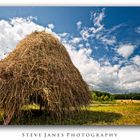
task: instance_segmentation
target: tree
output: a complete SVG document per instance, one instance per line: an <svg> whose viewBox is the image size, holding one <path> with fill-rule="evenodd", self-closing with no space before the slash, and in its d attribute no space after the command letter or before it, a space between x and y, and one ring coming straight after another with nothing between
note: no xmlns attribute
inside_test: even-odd
<svg viewBox="0 0 140 140"><path fill-rule="evenodd" d="M110 97L110 101L114 100L115 98L115 96L111 95Z"/></svg>
<svg viewBox="0 0 140 140"><path fill-rule="evenodd" d="M94 101L98 100L98 98L95 92L94 94L93 92L92 96L93 100L96 100Z"/></svg>
<svg viewBox="0 0 140 140"><path fill-rule="evenodd" d="M104 101L108 101L109 99L110 98L106 95L104 98Z"/></svg>
<svg viewBox="0 0 140 140"><path fill-rule="evenodd" d="M104 97L106 96L103 95L100 97L102 101L104 101Z"/></svg>

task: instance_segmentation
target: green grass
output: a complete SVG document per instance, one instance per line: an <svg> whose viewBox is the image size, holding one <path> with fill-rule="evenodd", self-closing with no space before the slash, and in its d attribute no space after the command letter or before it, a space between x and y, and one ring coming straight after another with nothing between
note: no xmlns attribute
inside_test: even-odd
<svg viewBox="0 0 140 140"><path fill-rule="evenodd" d="M81 112L78 113L74 113L71 117L71 115L67 115L65 118L61 119L53 118L55 119L50 119L49 115L39 111L39 107L36 105L31 105L23 107L23 115L19 120L16 118L14 118L11 124L19 124L38 125L54 124L73 125L140 125L140 101L122 100L121 101L105 102L94 102L91 104L85 109L83 108ZM0 113L1 117L0 118L1 124L2 122L2 113ZM29 116L29 109L31 110Z"/></svg>
<svg viewBox="0 0 140 140"><path fill-rule="evenodd" d="M140 104L134 104L136 103L132 104L128 103L129 104L114 104L116 105L111 104L106 106L94 106L88 107L88 111L89 110L93 112L97 111L98 112L110 113L114 113L114 117L109 115L104 117L104 119L99 121L100 122L90 123L92 126L92 124L95 125L93 124L99 125L103 124L104 125L140 125ZM115 114L119 114L121 116L117 117L119 118L115 117ZM110 121L106 121L106 117L108 117L110 120ZM112 122L111 120L110 117L113 117Z"/></svg>

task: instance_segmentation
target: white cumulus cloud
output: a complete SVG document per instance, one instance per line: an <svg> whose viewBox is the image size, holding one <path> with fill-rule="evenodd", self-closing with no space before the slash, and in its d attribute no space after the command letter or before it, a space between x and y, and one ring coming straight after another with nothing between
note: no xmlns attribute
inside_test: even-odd
<svg viewBox="0 0 140 140"><path fill-rule="evenodd" d="M117 50L118 54L125 58L126 58L130 57L133 53L136 47L135 45L129 44L121 44L118 48Z"/></svg>
<svg viewBox="0 0 140 140"><path fill-rule="evenodd" d="M4 58L8 54L15 48L17 43L23 38L27 35L34 31L40 31L47 30L45 31L50 32L52 33L56 36L58 37L58 35L57 35L51 31L51 29L44 27L33 22L34 19L38 20L37 19L33 17L29 17L25 18L24 18L17 17L13 18L9 20L0 20L0 59Z"/></svg>
<svg viewBox="0 0 140 140"><path fill-rule="evenodd" d="M35 23L28 19L19 18L15 18L8 21L4 20L0 20L0 59L4 58L7 54L11 52L16 45L18 41L22 39L22 38L26 36L25 35L29 34L33 31L37 30L41 30L44 28L42 27L43 26L37 25Z"/></svg>

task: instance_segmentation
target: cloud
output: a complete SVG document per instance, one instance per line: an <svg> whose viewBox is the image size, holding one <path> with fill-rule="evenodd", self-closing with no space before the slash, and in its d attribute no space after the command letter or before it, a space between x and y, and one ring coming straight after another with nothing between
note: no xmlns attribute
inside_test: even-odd
<svg viewBox="0 0 140 140"><path fill-rule="evenodd" d="M69 34L65 32L63 33L62 33L57 34L61 37L65 37Z"/></svg>
<svg viewBox="0 0 140 140"><path fill-rule="evenodd" d="M77 28L80 29L82 24L82 23L83 22L79 21L75 24L77 24Z"/></svg>
<svg viewBox="0 0 140 140"><path fill-rule="evenodd" d="M118 54L127 59L129 57L132 55L136 47L135 45L129 44L122 44L118 47L117 52Z"/></svg>
<svg viewBox="0 0 140 140"><path fill-rule="evenodd" d="M4 20L0 20L0 59L4 58L5 56L11 52L16 45L18 41L25 37L26 35L31 33L33 31L38 30L42 30L45 28L39 25L37 25L29 18L23 19L25 18L14 18L8 21Z"/></svg>
<svg viewBox="0 0 140 140"><path fill-rule="evenodd" d="M18 42L27 35L34 31L41 31L45 30L54 34L54 35L58 37L51 29L44 27L33 22L33 20L37 20L36 16L35 18L31 16L31 17L24 18L18 17L13 18L9 20L0 20L0 59L2 59L10 53L15 47Z"/></svg>
<svg viewBox="0 0 140 140"><path fill-rule="evenodd" d="M52 30L56 27L52 24L48 24L48 28Z"/></svg>
<svg viewBox="0 0 140 140"><path fill-rule="evenodd" d="M89 48L86 48L83 46L77 50L78 49L71 44L69 44L70 41L66 39L64 39L65 41L64 45L69 53L70 56L75 66L78 68L84 79L92 89L100 90L115 93L120 93L135 92L139 92L140 88L139 83L140 85L140 68L135 66L135 64L133 63L129 64L129 63L124 66L123 67L119 64L112 65L109 61L104 59L96 60L92 57L92 52L93 50ZM130 74L131 72L131 76L129 76Z"/></svg>
<svg viewBox="0 0 140 140"><path fill-rule="evenodd" d="M80 34L84 40L86 40L90 38L97 38L95 37L100 35L98 34L104 29L104 25L102 23L103 18L104 20L105 14L105 8L104 8L100 11L91 11L90 16L91 16L90 19L93 23L93 26L89 27L80 26L83 24L81 23L83 22L79 21L76 23L77 25L78 30L80 30Z"/></svg>
<svg viewBox="0 0 140 140"><path fill-rule="evenodd" d="M140 26L136 28L135 31L136 33L140 33Z"/></svg>
<svg viewBox="0 0 140 140"><path fill-rule="evenodd" d="M96 11L95 13L95 11L91 11L91 18L89 18L93 21L94 27L95 27L93 31L95 32L93 33L96 33L103 29L104 25L101 23L105 16L105 9L104 7L101 11L100 13L100 11Z"/></svg>
<svg viewBox="0 0 140 140"><path fill-rule="evenodd" d="M67 44L64 44L67 49L74 64L79 70L82 75L84 79L92 89L100 90L104 91L115 92L121 91L122 92L120 85L120 80L119 82L118 76L119 66L117 65L111 66L113 65L108 64L106 65L107 62L105 62L105 65L107 66L101 66L101 65L98 61L94 60L91 56L92 50L88 48L82 48L78 50L75 48Z"/></svg>
<svg viewBox="0 0 140 140"><path fill-rule="evenodd" d="M116 37L114 36L109 37L105 35L106 36L100 37L100 40L106 45L110 45L110 46L115 44L116 42Z"/></svg>
<svg viewBox="0 0 140 140"><path fill-rule="evenodd" d="M140 56L136 56L132 58L131 59L131 63L125 64L127 65L122 66L119 64L111 64L109 60L103 58L103 59L98 60L94 59L93 54L92 56L93 50L89 47L92 45L89 40L87 35L84 39L82 36L72 36L68 33L60 33L58 34L54 32L49 28L44 27L35 23L32 19L28 18L13 18L13 19L6 21L8 20L0 20L0 59L4 58L9 53L13 50L18 42L27 35L34 31L38 30L40 31L45 30L48 32L50 32L56 36L63 43L67 50L74 64L79 70L82 75L82 76L87 83L92 89L99 90L116 93L135 92L139 92L140 90L140 66L139 64L140 60ZM133 52L135 48L135 45L129 44L121 44L118 49L118 53L122 56L126 58L128 58ZM96 20L96 21L100 22L103 17L101 15L100 20ZM115 60L120 61L120 60L114 57ZM89 31L88 27L85 30ZM124 50L129 52L125 53ZM91 33L90 36L92 35ZM98 46L93 46L96 47Z"/></svg>
<svg viewBox="0 0 140 140"><path fill-rule="evenodd" d="M74 37L71 41L71 43L76 44L80 43L81 40L83 40L79 37Z"/></svg>
<svg viewBox="0 0 140 140"><path fill-rule="evenodd" d="M132 64L133 65L130 65L126 66L121 69L120 68L119 74L119 78L121 82L122 89L125 91L125 90L131 92L139 92L140 90L140 67L138 67Z"/></svg>
<svg viewBox="0 0 140 140"><path fill-rule="evenodd" d="M78 26L77 25L78 30L79 28L80 34L82 37L82 39L86 41L90 39L93 40L93 39L106 46L111 46L115 45L117 41L116 37L112 34L114 32L119 28L123 25L122 24L118 25L115 26L109 29L106 29L103 23L103 21L105 17L105 8L100 9L102 10L95 11L91 11L90 16L91 14L90 20L92 21L93 25L91 27L87 27L83 24L81 22L77 22ZM81 24L83 25L82 27Z"/></svg>
<svg viewBox="0 0 140 140"><path fill-rule="evenodd" d="M135 92L139 92L140 90L140 67L136 67L134 64L128 65L122 67L118 64L119 65L112 65L107 61L104 62L104 65L101 65L101 63L91 57L92 50L88 48L82 48L78 50L75 48L67 44L65 44L66 47L75 66L78 68L84 79L92 89L100 90L115 93L120 93Z"/></svg>
<svg viewBox="0 0 140 140"><path fill-rule="evenodd" d="M125 27L127 25L123 24L118 24L120 25L116 25L111 28L107 30L109 34L112 33L118 29L124 26Z"/></svg>
<svg viewBox="0 0 140 140"><path fill-rule="evenodd" d="M136 56L132 58L133 63L140 66L140 56L138 55L136 55Z"/></svg>

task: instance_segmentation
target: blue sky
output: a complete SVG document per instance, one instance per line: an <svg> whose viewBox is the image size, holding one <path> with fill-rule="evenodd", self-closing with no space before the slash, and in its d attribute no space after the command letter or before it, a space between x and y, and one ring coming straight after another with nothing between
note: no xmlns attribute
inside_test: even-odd
<svg viewBox="0 0 140 140"><path fill-rule="evenodd" d="M15 47L19 40L32 31L38 29L46 28L51 32L56 35L65 46L69 53L74 64L78 68L82 75L84 79L88 84L92 88L96 90L108 91L113 93L140 92L140 7L0 7L0 29L2 29L0 32L1 48L0 46L2 59L5 53L6 54L10 53L14 47ZM10 35L12 34L17 38L13 41ZM3 38L5 34L6 39ZM8 37L6 36L8 31ZM9 44L6 42L10 42Z"/></svg>
<svg viewBox="0 0 140 140"><path fill-rule="evenodd" d="M36 16L38 19L38 23L45 26L49 23L54 23L56 27L56 31L61 32L65 31L66 32L72 32L72 34L75 30L75 24L79 19L84 22L84 24L88 26L93 24L92 23L89 19L90 17L90 12L96 10L102 9L104 7L1 7L0 10L0 18L4 19L8 19L14 17L21 17ZM140 8L138 7L107 7L106 10L106 17L104 20L105 26L108 28L117 25L115 24L126 23L132 26L138 25L140 21L139 20L140 14L139 16L140 10ZM71 25L73 26L68 26Z"/></svg>

